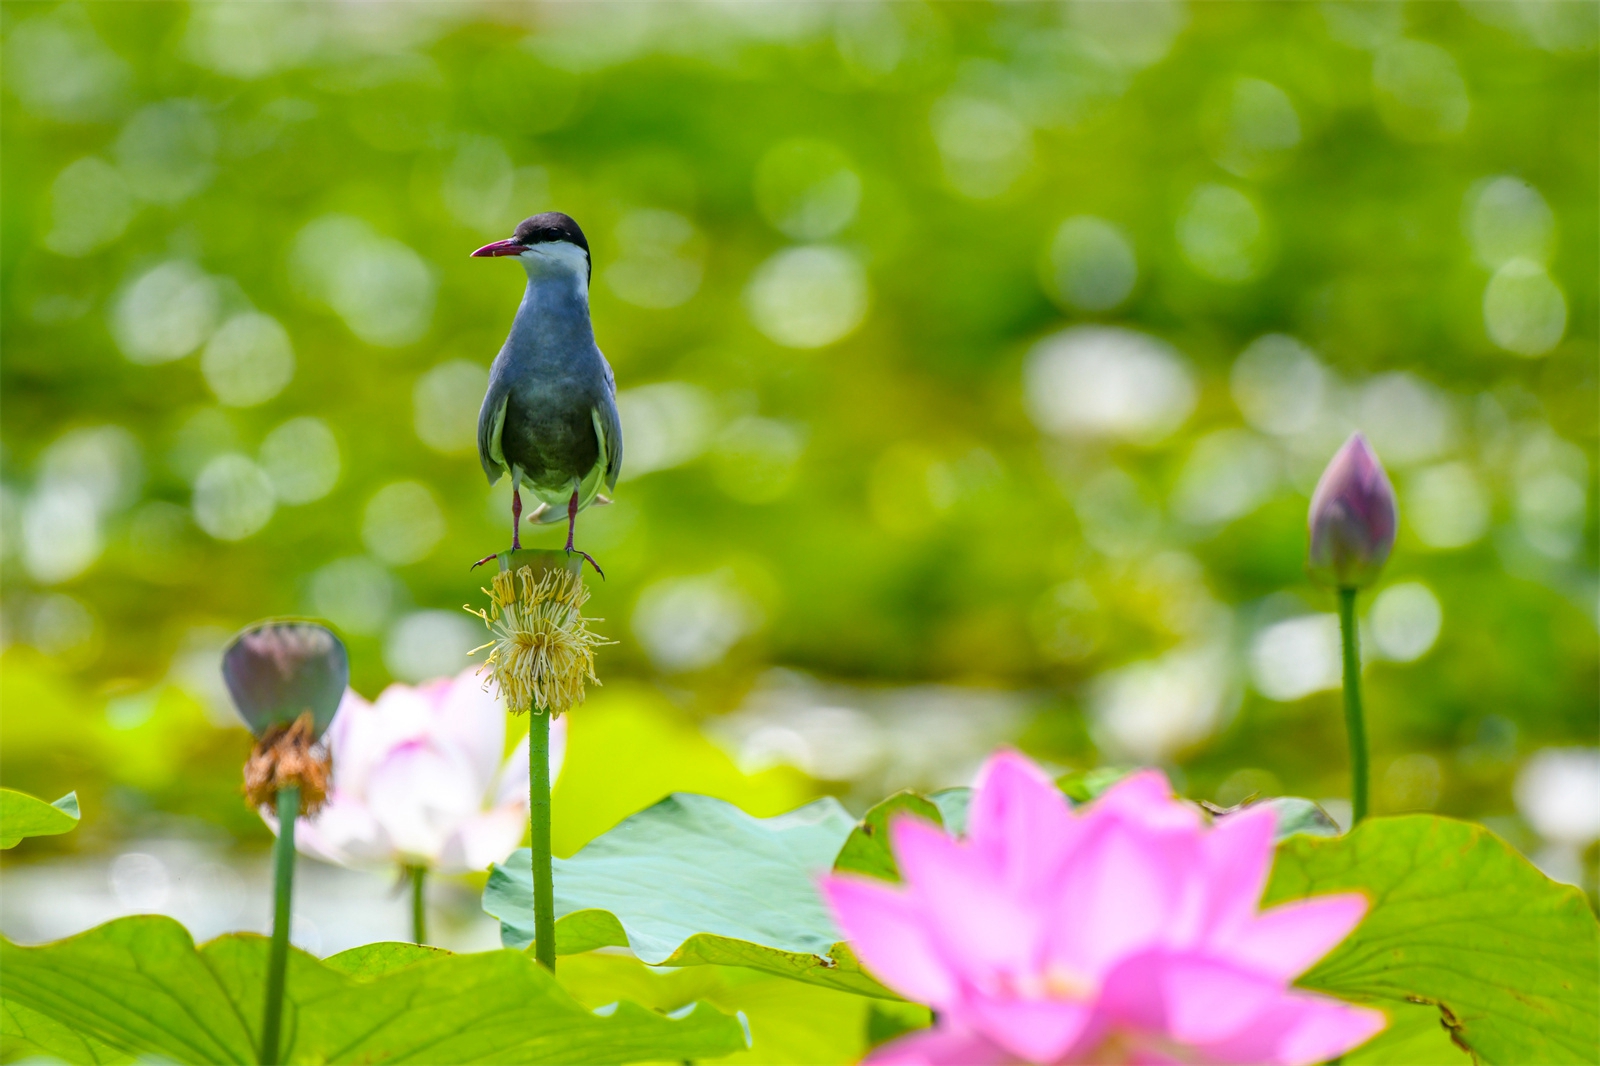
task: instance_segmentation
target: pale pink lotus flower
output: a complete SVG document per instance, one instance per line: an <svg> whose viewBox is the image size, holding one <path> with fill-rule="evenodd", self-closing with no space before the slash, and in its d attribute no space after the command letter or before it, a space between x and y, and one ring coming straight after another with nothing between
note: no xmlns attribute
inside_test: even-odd
<svg viewBox="0 0 1600 1066"><path fill-rule="evenodd" d="M296 849L315 858L351 867L414 866L444 873L479 871L505 859L521 843L528 824L529 765L526 736L505 759L507 717L495 692L487 691L475 667L453 678L441 678L415 686L393 683L372 703L348 689L326 734L332 753L332 784L326 803L316 815L296 822ZM551 722L551 778L558 773L564 752L565 720ZM276 819L264 808L262 814L276 833Z"/></svg>
<svg viewBox="0 0 1600 1066"><path fill-rule="evenodd" d="M936 1026L880 1048L868 1061L881 1064L1098 1063L1208 1063L1307 1064L1325 1061L1367 1041L1387 1024L1383 1013L1296 989L1289 982L1339 943L1361 921L1368 904L1361 894L1325 895L1257 910L1273 857L1274 813L1267 808L1247 809L1208 826L1200 810L1175 799L1162 773L1150 769L1131 774L1084 808L1074 810L1049 778L1020 754L1002 751L986 762L975 788L965 840L912 816L895 819L889 832L904 885L841 875L824 877L822 889L852 947L871 973L893 990L938 1012Z"/></svg>

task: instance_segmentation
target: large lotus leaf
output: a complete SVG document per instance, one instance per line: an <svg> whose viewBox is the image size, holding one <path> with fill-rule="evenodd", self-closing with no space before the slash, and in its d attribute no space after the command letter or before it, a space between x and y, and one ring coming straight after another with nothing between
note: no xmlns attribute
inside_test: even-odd
<svg viewBox="0 0 1600 1066"><path fill-rule="evenodd" d="M609 945L626 946L643 962L662 966L717 965L742 966L869 995L892 995L862 972L854 956L838 942L839 934L816 888L816 878L827 870L856 823L835 799L823 799L771 818L755 818L723 800L692 794L675 794L626 819L568 859L554 861L557 951L569 954ZM502 940L508 947L527 948L533 937L530 856L525 848L492 869L484 897L484 910L501 920Z"/></svg>
<svg viewBox="0 0 1600 1066"><path fill-rule="evenodd" d="M889 840L888 826L893 818L900 817L916 817L941 826L945 825L942 810L929 799L908 790L896 793L874 805L852 831L839 851L834 862L834 871L856 873L896 883L901 879Z"/></svg>
<svg viewBox="0 0 1600 1066"><path fill-rule="evenodd" d="M595 1007L620 996L666 1012L698 1000L747 1018L752 1046L721 1061L725 1063L776 1066L783 1064L841 1064L858 1062L868 1050L875 1016L893 1011L904 1028L928 1025L929 1013L926 1007L908 1003L875 999L741 968L698 966L666 970L648 967L635 959L619 954L592 953L563 959L556 970L560 984L585 1006Z"/></svg>
<svg viewBox="0 0 1600 1066"><path fill-rule="evenodd" d="M78 1032L50 1017L16 1002L0 999L0 1062L7 1063L45 1059L102 1066L119 1066L137 1061L134 1055L114 1048L94 1038Z"/></svg>
<svg viewBox="0 0 1600 1066"><path fill-rule="evenodd" d="M50 804L23 792L0 788L0 850L12 848L26 837L56 835L70 831L79 824L80 814L76 793L72 791Z"/></svg>
<svg viewBox="0 0 1600 1066"><path fill-rule="evenodd" d="M1416 815L1368 820L1347 835L1335 837L1294 836L1280 845L1265 903L1352 889L1366 892L1374 903L1366 919L1341 945L1299 980L1299 985L1389 1010L1399 1023L1349 1061L1418 1063L1417 1007L1426 1006L1456 1045L1483 1063L1592 1063L1600 1059L1600 927L1580 890L1552 882L1503 841L1483 827L1440 817Z"/></svg>
<svg viewBox="0 0 1600 1066"><path fill-rule="evenodd" d="M343 951L323 959L323 965L352 977L367 978L379 976L416 963L449 956L451 952L440 948L406 942L374 942Z"/></svg>
<svg viewBox="0 0 1600 1066"><path fill-rule="evenodd" d="M284 1021L286 1063L499 1062L621 1063L646 1060L675 1061L725 1055L746 1046L741 1022L702 1004L692 1004L672 1018L624 1001L601 1015L583 1008L528 956L511 952L458 955L377 950L346 960L348 971L381 974L362 980L298 951L291 952ZM0 1003L24 1011L21 1026L39 1015L57 1028L20 1034L40 1050L70 1063L94 1063L99 1049L184 1063L244 1063L256 1061L268 945L259 935L229 935L196 950L187 932L171 918L140 916L116 920L74 938L31 949L0 941Z"/></svg>

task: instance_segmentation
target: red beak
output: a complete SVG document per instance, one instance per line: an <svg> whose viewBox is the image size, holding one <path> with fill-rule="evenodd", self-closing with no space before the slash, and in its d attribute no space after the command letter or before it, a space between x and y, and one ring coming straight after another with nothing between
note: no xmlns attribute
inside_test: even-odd
<svg viewBox="0 0 1600 1066"><path fill-rule="evenodd" d="M483 246L471 253L471 257L515 256L526 250L526 246L514 238L499 241Z"/></svg>

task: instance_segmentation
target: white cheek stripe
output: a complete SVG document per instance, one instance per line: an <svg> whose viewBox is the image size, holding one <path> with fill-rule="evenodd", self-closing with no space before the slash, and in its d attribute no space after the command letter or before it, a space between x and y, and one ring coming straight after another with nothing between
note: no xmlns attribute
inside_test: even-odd
<svg viewBox="0 0 1600 1066"><path fill-rule="evenodd" d="M583 249L567 241L560 241L534 245L519 256L530 274L561 272L576 276L586 295L590 270L589 256Z"/></svg>

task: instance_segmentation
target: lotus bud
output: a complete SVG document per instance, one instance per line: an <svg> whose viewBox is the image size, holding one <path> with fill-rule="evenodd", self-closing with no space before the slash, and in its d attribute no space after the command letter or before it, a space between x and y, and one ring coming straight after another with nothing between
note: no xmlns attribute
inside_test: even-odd
<svg viewBox="0 0 1600 1066"><path fill-rule="evenodd" d="M1354 433L1331 460L1317 484L1310 504L1308 570L1318 582L1340 589L1355 589L1370 585L1381 571L1393 547L1397 529L1397 508L1394 490L1377 456L1360 432Z"/></svg>
<svg viewBox="0 0 1600 1066"><path fill-rule="evenodd" d="M611 642L590 630L580 610L590 595L581 577L582 557L558 551L518 551L503 559L503 568L494 576L491 588L482 590L491 600L488 610L466 609L484 621L493 638L473 652L490 649L480 671L490 675L509 709L517 714L530 709L557 717L585 699L587 683L600 684L595 672L594 648Z"/></svg>
<svg viewBox="0 0 1600 1066"><path fill-rule="evenodd" d="M325 799L331 766L325 747L318 743L333 718L348 684L348 658L342 642L327 628L314 622L268 621L251 626L237 636L224 653L222 671L234 704L257 740L245 767L245 792L252 807L274 806L278 790L292 785L300 788L302 814L314 813Z"/></svg>

